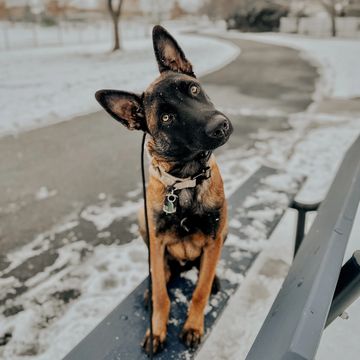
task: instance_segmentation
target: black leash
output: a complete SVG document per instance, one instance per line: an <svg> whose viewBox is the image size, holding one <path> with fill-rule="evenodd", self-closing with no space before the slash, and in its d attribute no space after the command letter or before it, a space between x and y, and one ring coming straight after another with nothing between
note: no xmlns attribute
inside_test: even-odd
<svg viewBox="0 0 360 360"><path fill-rule="evenodd" d="M148 300L149 318L150 340L150 353L149 355L150 359L153 359L153 334L152 317L153 313L152 294L152 289L151 268L150 245L149 227L148 220L147 206L146 185L145 172L144 159L145 145L146 133L144 132L142 141L141 158L142 183L143 187L144 211L147 243L148 245L148 271L149 275L148 288Z"/></svg>

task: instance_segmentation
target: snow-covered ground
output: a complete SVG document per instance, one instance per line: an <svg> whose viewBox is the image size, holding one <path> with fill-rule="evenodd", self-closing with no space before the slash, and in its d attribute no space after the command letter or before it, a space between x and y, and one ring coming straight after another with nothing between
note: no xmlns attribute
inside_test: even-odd
<svg viewBox="0 0 360 360"><path fill-rule="evenodd" d="M79 221L89 221L100 231L97 236L106 238L106 226L136 212L140 192L139 188L128 194L128 202L116 204L104 194L99 194L99 202L82 210L78 217L76 213L48 232L40 235L25 247L8 254L10 265L0 275L8 273L31 254L36 255L50 248L55 239L62 239L61 251L55 263L26 282L32 289L19 297L24 308L16 316L0 317L0 338L6 333L12 333L11 341L0 351L0 356L7 360L26 359L37 360L60 359L98 322L139 283L146 273L146 249L137 236L136 226L132 226L133 241L125 245L94 246L84 241L71 242ZM19 93L29 108L29 116L20 112L16 106L3 109L19 123L6 123L5 132L48 124L50 111L56 111L51 121L58 121L77 113L93 111L93 91L101 87L140 88L150 81L156 73L150 39L138 40L126 45L129 51L115 55L106 54L109 44L75 47L37 49L33 52L23 50L5 53L5 64L12 75L7 78L14 90L10 98ZM231 194L242 181L261 164L268 164L284 168L290 173L307 175L309 179L300 198L314 200L324 196L345 151L360 132L360 114L320 114L313 105L306 113L294 114L289 120L293 128L283 132L260 131L254 135L255 147L230 150L219 158L227 194ZM200 358L243 359L253 340L281 284L290 263L291 251L290 233L294 224L293 214L288 213L268 244L259 244L265 249L234 298L200 354ZM352 59L360 44L345 40L340 47L337 40L307 39L277 35L245 35L276 42L282 38L307 52L307 56L323 66L321 88L316 98L339 96L359 96L358 84L350 83L347 69L338 61L337 55L340 48L347 66L352 66L353 75L359 71ZM183 36L178 39L195 64L200 64L198 72L208 71L237 55L237 50L227 43L197 37ZM344 340L348 347L348 358L357 358L356 337L351 335L360 332L357 321L342 322L338 320L336 324L325 332L318 359L338 359L344 356L335 345ZM16 68L9 62L17 60L20 75L25 69L24 60L35 62L30 74L24 74L24 81L17 81ZM16 287L16 277L0 279L0 287L5 292ZM356 247L354 232L359 233L360 220L358 215L352 238L352 248ZM51 190L43 187L37 195L40 199L51 195ZM53 67L41 65L48 60L57 63L57 57L60 63ZM59 299L66 294L71 300L68 305ZM28 86L35 94L26 96L26 90L20 90ZM9 304L15 312L17 302ZM359 315L359 305L353 313ZM62 69L64 58L68 63Z"/></svg>
<svg viewBox="0 0 360 360"><path fill-rule="evenodd" d="M125 37L123 44L124 52L110 53L111 43L103 40L94 43L67 44L63 46L46 46L34 48L26 48L3 51L0 60L0 110L0 135L17 132L72 118L76 115L92 112L100 109L94 99L95 91L102 88L114 88L141 92L154 78L158 73L152 48L151 36ZM224 65L238 55L239 49L228 42L197 36L177 35L177 39L196 66L195 71L200 75ZM91 28L84 28L84 37L87 32L94 32Z"/></svg>

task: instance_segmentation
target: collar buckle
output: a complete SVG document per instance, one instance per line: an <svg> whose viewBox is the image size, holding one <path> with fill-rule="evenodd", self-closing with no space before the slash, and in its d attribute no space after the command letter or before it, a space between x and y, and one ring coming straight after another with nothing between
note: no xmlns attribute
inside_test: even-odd
<svg viewBox="0 0 360 360"><path fill-rule="evenodd" d="M167 188L171 188L176 191L188 188L194 188L205 180L208 180L211 176L211 170L209 166L205 168L198 174L191 177L185 178L180 178L173 176L162 169L158 166L151 166L150 170Z"/></svg>

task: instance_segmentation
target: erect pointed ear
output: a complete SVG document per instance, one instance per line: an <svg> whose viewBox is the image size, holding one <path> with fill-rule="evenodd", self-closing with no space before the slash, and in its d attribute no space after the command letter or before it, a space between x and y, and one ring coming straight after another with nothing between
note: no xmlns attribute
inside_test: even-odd
<svg viewBox="0 0 360 360"><path fill-rule="evenodd" d="M95 96L97 100L108 113L115 119L124 125L131 130L141 130L146 131L147 129L142 100L138 95L131 93L122 91L114 90L100 90L96 92Z"/></svg>
<svg viewBox="0 0 360 360"><path fill-rule="evenodd" d="M193 71L191 63L187 60L182 50L174 38L160 25L156 25L153 29L153 42L154 50L158 65L160 73L169 70L186 74L191 76L196 77Z"/></svg>

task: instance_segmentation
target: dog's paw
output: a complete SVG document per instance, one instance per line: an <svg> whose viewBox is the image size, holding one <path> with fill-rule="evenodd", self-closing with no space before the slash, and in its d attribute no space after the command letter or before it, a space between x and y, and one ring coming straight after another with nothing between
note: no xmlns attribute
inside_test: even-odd
<svg viewBox="0 0 360 360"><path fill-rule="evenodd" d="M165 342L165 337L162 338L161 336L153 334L153 354L154 354L162 350L164 346ZM145 352L149 355L150 355L151 351L151 347L150 332L151 331L147 330L146 334L142 343L143 344L141 344Z"/></svg>
<svg viewBox="0 0 360 360"><path fill-rule="evenodd" d="M196 329L192 329L191 328L187 329L183 329L181 335L181 337L183 341L187 346L192 348L196 347L200 344L202 336L203 335L201 331Z"/></svg>

